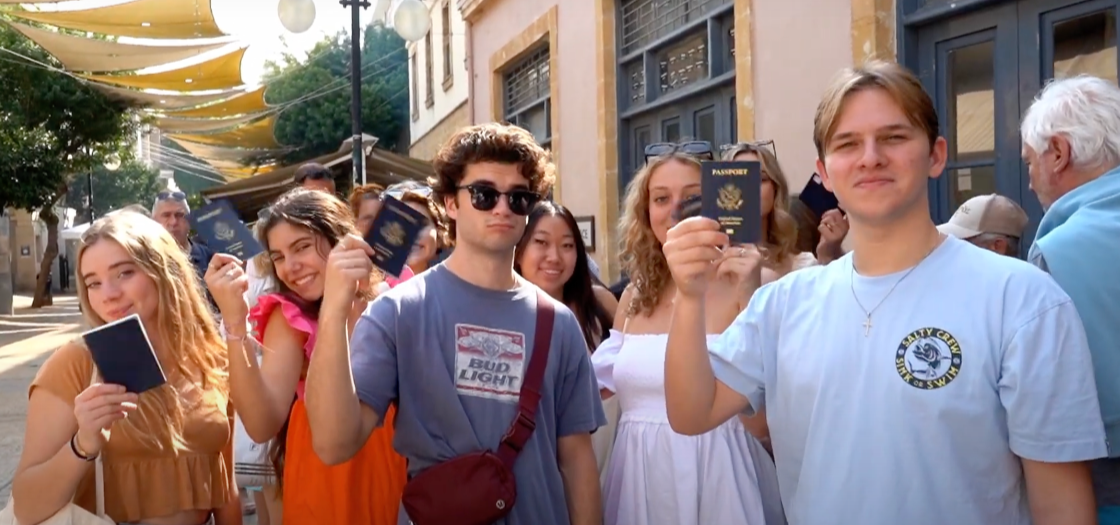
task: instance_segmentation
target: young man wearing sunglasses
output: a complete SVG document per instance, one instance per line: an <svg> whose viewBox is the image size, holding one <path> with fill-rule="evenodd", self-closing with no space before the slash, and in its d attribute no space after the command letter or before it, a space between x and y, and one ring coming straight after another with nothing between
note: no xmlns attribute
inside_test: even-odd
<svg viewBox="0 0 1120 525"><path fill-rule="evenodd" d="M509 525L600 524L602 519L598 472L589 434L605 423L598 389L578 320L562 303L550 299L513 271L514 250L527 225L527 214L553 184L553 167L547 154L525 130L509 125L485 124L462 129L450 139L434 160L433 197L445 207L456 249L445 262L399 285L374 300L356 322L348 351L347 328L349 311L361 276L368 275L370 246L350 236L330 254L317 338L307 380L307 406L316 452L329 464L343 463L358 452L391 406L396 405L394 448L408 460L410 478L464 454L506 447L504 437L519 414L520 390L534 355L538 297L553 302L554 323L532 431L512 466L518 499L502 523ZM410 523L402 508L400 524Z"/></svg>

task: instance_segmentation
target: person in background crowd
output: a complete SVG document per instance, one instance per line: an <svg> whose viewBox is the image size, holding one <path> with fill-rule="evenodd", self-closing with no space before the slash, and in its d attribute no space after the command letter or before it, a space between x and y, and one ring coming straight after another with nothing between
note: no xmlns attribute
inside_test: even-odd
<svg viewBox="0 0 1120 525"><path fill-rule="evenodd" d="M266 252L262 252L246 262L245 271L248 278L248 289L246 293L246 299L251 311L258 303L259 297L278 291L278 286L271 263L271 256ZM265 238L263 229L268 223L268 219L271 213L271 207L264 207L258 213L258 219L253 226L253 233L256 238Z"/></svg>
<svg viewBox="0 0 1120 525"><path fill-rule="evenodd" d="M232 354L231 376L232 394L248 435L261 444L275 438L284 440L281 486L284 523L288 525L352 524L385 525L396 523L397 510L405 480L405 461L391 449L393 430L391 425L371 434L360 443L352 460L331 465L323 463L312 448L312 433L306 413L303 374L314 347L328 277L327 256L342 239L358 234L347 204L325 192L296 188L278 198L271 206L268 216L258 228L261 244L269 254L279 293L261 296L251 314L244 295L248 284L237 258L219 253L207 274L207 282L218 303ZM347 308L353 324L372 296L375 274L370 265L362 289L351 291ZM278 436L285 422L289 423L286 436ZM264 354L260 365L256 367L258 351Z"/></svg>
<svg viewBox="0 0 1120 525"><path fill-rule="evenodd" d="M1116 267L1120 257L1120 90L1114 82L1086 76L1052 82L1042 91L1022 121L1023 157L1028 166L1031 186L1046 212L1040 224L1028 257L1031 262L1049 273L1071 297L1085 326L1095 370L1101 410L1111 448L1108 458L1093 462L1093 476L1101 525L1120 525L1120 335L1115 328L1120 316L1120 278Z"/></svg>
<svg viewBox="0 0 1120 525"><path fill-rule="evenodd" d="M97 511L93 459L103 455L105 512L113 522L158 525L199 525L212 522L218 525L240 525L242 516L233 470L233 411L229 396L228 360L218 330L203 297L199 281L188 277L192 270L182 247L161 225L135 212L112 214L95 221L83 235L78 249L76 273L79 299L88 325L96 327L138 314L168 383L138 395L126 392L123 386L102 383L96 376L90 352L80 339L62 346L47 359L31 384L23 449L12 486L16 519L25 524L41 523L72 501L90 512Z"/></svg>
<svg viewBox="0 0 1120 525"><path fill-rule="evenodd" d="M453 135L435 157L432 185L435 198L444 204L455 249L447 261L403 283L373 302L347 338L348 304L369 264L370 247L357 237L342 242L330 255L319 333L308 376L308 409L316 452L328 463L340 463L352 457L394 404L398 406L396 447L408 460L410 478L454 457L484 449L496 450L516 417L524 370L539 349L530 347L540 298L539 289L513 272L515 248L522 237L530 210L552 186L554 175L549 157L528 132L515 126L490 123L464 128ZM592 525L601 523L602 513L591 433L605 423L579 320L564 304L554 300L554 327L534 430L513 465L518 499L503 522L509 525ZM509 367L510 373L493 382L489 373L478 375L479 367ZM402 509L400 524L409 522Z"/></svg>
<svg viewBox="0 0 1120 525"><path fill-rule="evenodd" d="M385 190L385 194L402 201L408 206L424 215L427 220L427 224L424 230L418 238L407 261L408 267L416 274L426 271L430 266L434 265L440 249L447 245L445 233L446 228L441 209L432 198L432 188L414 181L407 181L390 186Z"/></svg>
<svg viewBox="0 0 1120 525"><path fill-rule="evenodd" d="M969 242L975 245L1005 256L1018 257L1020 253L1020 240L1029 221L1027 214L1017 203L1009 198L995 194L974 196L959 207L948 222L937 227L940 232Z"/></svg>
<svg viewBox="0 0 1120 525"><path fill-rule="evenodd" d="M689 142L682 144L654 144L646 149L646 165L634 176L627 189L619 231L622 241L621 266L634 280L622 295L611 336L597 348L591 358L606 403L617 397L621 415L604 485L605 524L610 525L701 525L721 523L784 525L775 467L763 443L754 436L767 436L764 417L752 418L750 432L737 418L699 437L680 435L669 426L665 410L664 376L667 333L677 286L671 277L661 250L667 230L675 224L674 211L681 202L701 192L701 160L712 158L710 143ZM725 285L712 290L707 300L711 306L705 322L709 334L721 333L751 298L745 286L736 286L728 274Z"/></svg>
<svg viewBox="0 0 1120 525"><path fill-rule="evenodd" d="M185 193L178 191L163 191L158 193L152 208L152 217L168 231L182 249L187 253L199 279L201 280L214 253L209 247L202 243L193 241L189 238L190 226L188 219L190 210Z"/></svg>
<svg viewBox="0 0 1120 525"><path fill-rule="evenodd" d="M334 176L329 169L321 164L315 163L306 163L297 168L293 176L293 180L296 185L305 189L324 191L332 195L336 193L336 187Z"/></svg>
<svg viewBox="0 0 1120 525"><path fill-rule="evenodd" d="M667 413L674 430L701 434L743 413L766 409L786 513L797 524L923 525L964 524L1007 525L1091 525L1097 520L1087 461L1105 456L1106 446L1088 346L1075 305L1050 277L1019 259L1001 256L938 232L929 215L928 180L942 174L948 153L934 106L917 77L897 64L876 61L841 73L824 93L813 123L818 173L848 214L855 250L837 262L796 272L755 292L749 306L715 342L706 341L704 293L723 265L737 263L761 272L762 258L754 251L719 253L727 238L715 221L700 216L683 221L670 230L664 251L678 288L665 364Z"/></svg>
<svg viewBox="0 0 1120 525"><path fill-rule="evenodd" d="M361 236L365 237L369 232L369 230L381 207L381 196L384 188L377 184L366 184L354 188L349 197L348 201L352 212L356 220L357 228Z"/></svg>

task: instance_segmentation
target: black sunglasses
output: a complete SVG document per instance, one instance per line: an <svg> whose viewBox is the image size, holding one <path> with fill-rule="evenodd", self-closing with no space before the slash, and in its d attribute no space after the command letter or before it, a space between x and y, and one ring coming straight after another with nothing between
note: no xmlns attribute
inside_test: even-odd
<svg viewBox="0 0 1120 525"><path fill-rule="evenodd" d="M162 191L157 194L157 200L160 201L169 200L169 199L181 202L185 201L187 198L186 194L180 191Z"/></svg>
<svg viewBox="0 0 1120 525"><path fill-rule="evenodd" d="M714 160L714 155L712 145L709 141L689 141L678 143L671 143L667 142L650 144L645 147L644 152L645 159L648 164L650 159L669 155L679 152L698 157L705 157L709 160Z"/></svg>
<svg viewBox="0 0 1120 525"><path fill-rule="evenodd" d="M384 190L384 194L400 200L405 194L412 193L422 197L426 199L431 197L432 193L432 188L416 181L404 181L390 186Z"/></svg>
<svg viewBox="0 0 1120 525"><path fill-rule="evenodd" d="M721 152L726 152L735 149L741 148L745 151L755 151L763 148L768 149L776 158L776 146L774 140L770 138L770 140L759 141L739 142L731 144L727 144L720 147Z"/></svg>
<svg viewBox="0 0 1120 525"><path fill-rule="evenodd" d="M541 200L541 195L526 189L516 189L506 192L502 192L491 186L472 184L460 187L458 189L466 189L470 194L472 207L480 211L491 211L496 207L501 196L505 195L511 212L521 216L527 216L535 205Z"/></svg>

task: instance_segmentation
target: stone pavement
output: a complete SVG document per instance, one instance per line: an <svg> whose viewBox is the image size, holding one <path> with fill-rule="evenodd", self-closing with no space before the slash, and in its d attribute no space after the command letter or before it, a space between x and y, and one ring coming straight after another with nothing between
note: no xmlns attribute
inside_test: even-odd
<svg viewBox="0 0 1120 525"><path fill-rule="evenodd" d="M27 404L27 390L39 367L54 350L80 334L83 321L79 312L77 298L72 295L55 295L53 306L36 309L30 309L31 297L17 295L14 300L14 316L0 316L0 506L5 505L9 496L12 479L22 450ZM257 521L255 515L245 517L244 525L256 525Z"/></svg>

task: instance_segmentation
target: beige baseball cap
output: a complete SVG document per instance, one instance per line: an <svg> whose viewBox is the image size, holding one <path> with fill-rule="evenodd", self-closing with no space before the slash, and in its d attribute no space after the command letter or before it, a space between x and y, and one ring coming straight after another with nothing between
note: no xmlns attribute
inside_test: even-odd
<svg viewBox="0 0 1120 525"><path fill-rule="evenodd" d="M996 194L991 194L973 197L961 205L947 223L937 226L940 232L963 239L971 238L984 233L994 233L1021 238L1029 220L1025 211L1012 199Z"/></svg>

